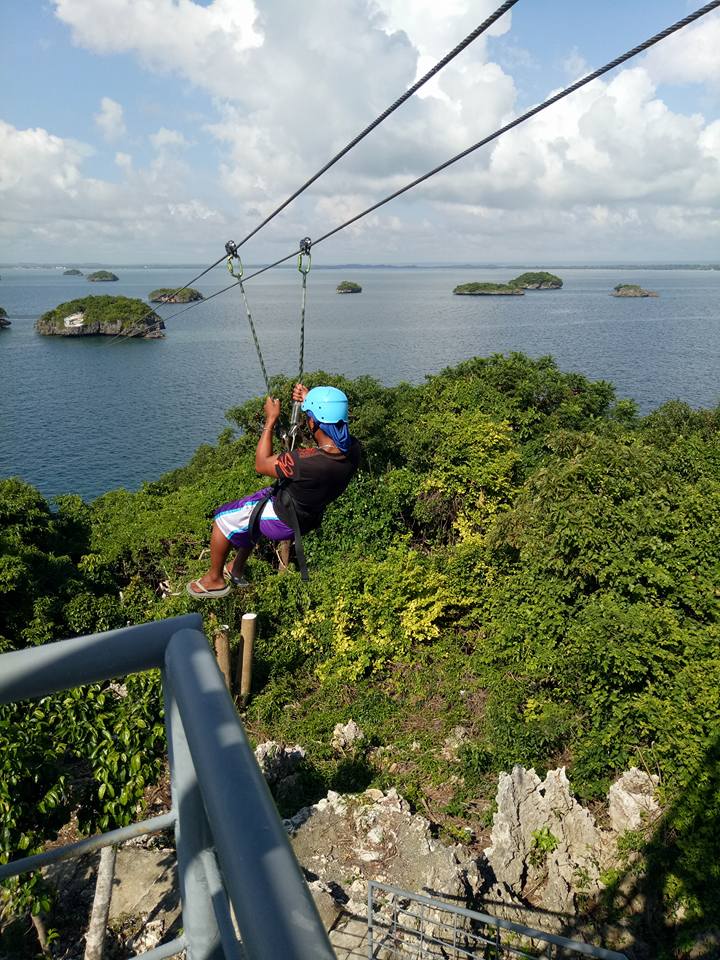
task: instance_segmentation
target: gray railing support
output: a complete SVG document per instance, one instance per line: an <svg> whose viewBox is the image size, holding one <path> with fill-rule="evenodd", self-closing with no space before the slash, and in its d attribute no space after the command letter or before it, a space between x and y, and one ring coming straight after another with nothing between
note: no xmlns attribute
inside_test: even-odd
<svg viewBox="0 0 720 960"><path fill-rule="evenodd" d="M183 905L183 927L187 944L188 960L222 960L223 952L207 879L201 857L202 853L212 842L202 797L171 680L163 673L166 729L170 764L173 807L176 812L175 833L180 898Z"/></svg>
<svg viewBox="0 0 720 960"><path fill-rule="evenodd" d="M184 935L143 955L148 960L161 960L186 949L190 960L240 960L243 954L256 960L335 960L332 948L227 689L201 629L201 618L194 614L0 654L0 704L21 701L154 668L162 669L173 798L171 813L3 866L5 877L175 824ZM238 942L230 910L231 902L241 931L242 948Z"/></svg>
<svg viewBox="0 0 720 960"><path fill-rule="evenodd" d="M38 854L11 862L0 866L0 881L19 874L39 869L49 864L78 857L111 845L115 845L137 837L161 831L175 824L175 812L171 812L121 828L75 842Z"/></svg>
<svg viewBox="0 0 720 960"><path fill-rule="evenodd" d="M201 789L219 861L248 956L289 960L335 960L335 956L280 820L275 814L272 797L242 728L229 693L203 633L184 628L172 637L166 652L166 673L185 722L187 739ZM253 897L241 895L251 885Z"/></svg>

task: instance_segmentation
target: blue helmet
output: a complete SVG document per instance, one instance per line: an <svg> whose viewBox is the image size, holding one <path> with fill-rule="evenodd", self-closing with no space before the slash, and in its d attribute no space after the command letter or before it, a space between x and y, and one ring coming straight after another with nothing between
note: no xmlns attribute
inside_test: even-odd
<svg viewBox="0 0 720 960"><path fill-rule="evenodd" d="M301 405L301 409L312 417L319 424L332 424L342 421L348 421L348 401L346 395L340 390L331 386L319 386L313 388L309 391Z"/></svg>

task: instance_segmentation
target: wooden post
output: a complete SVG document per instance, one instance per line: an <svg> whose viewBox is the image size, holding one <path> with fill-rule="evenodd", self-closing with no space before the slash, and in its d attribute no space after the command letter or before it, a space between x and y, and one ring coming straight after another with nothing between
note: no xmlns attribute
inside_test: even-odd
<svg viewBox="0 0 720 960"><path fill-rule="evenodd" d="M215 630L215 634L214 638L216 655L219 667L224 676L227 687L231 691L231 670L230 649L228 633L229 627L227 624L218 624Z"/></svg>
<svg viewBox="0 0 720 960"><path fill-rule="evenodd" d="M284 572L289 568L290 560L290 550L292 541L288 540L278 541L276 553L277 553L279 564L279 572Z"/></svg>
<svg viewBox="0 0 720 960"><path fill-rule="evenodd" d="M253 647L256 635L257 617L256 613L247 613L242 616L241 625L241 635L239 647L236 674L236 682L240 692L241 703L245 704L249 698L251 688Z"/></svg>

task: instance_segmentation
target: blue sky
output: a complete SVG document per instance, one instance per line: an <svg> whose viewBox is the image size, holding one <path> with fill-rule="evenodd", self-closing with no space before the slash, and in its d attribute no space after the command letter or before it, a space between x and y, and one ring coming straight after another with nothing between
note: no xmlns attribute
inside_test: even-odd
<svg viewBox="0 0 720 960"><path fill-rule="evenodd" d="M5 149L0 154L0 260L206 261L218 257L225 239L241 236L492 10L496 2L448 0L441 14L431 0L311 0L303 6L275 0L160 0L140 5L130 0L4 0L0 13L5 48L0 70L5 92L0 112ZM327 262L516 259L713 259L720 248L720 14L714 13L697 25L534 121L349 230L323 248ZM318 235L474 141L528 106L695 9L683 0L521 0L506 20L449 66L424 96L408 104L248 246L254 263L280 256L303 234Z"/></svg>

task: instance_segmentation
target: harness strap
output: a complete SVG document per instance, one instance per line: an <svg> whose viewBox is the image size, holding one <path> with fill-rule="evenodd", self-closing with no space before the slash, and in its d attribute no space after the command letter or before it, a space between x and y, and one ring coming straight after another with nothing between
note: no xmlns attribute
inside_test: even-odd
<svg viewBox="0 0 720 960"><path fill-rule="evenodd" d="M256 545L261 535L260 526L261 515L267 503L275 496L280 500L288 516L290 526L293 531L297 564L302 580L307 583L309 577L297 513L291 497L282 482L276 481L268 493L255 504L249 519L248 532L252 546Z"/></svg>

